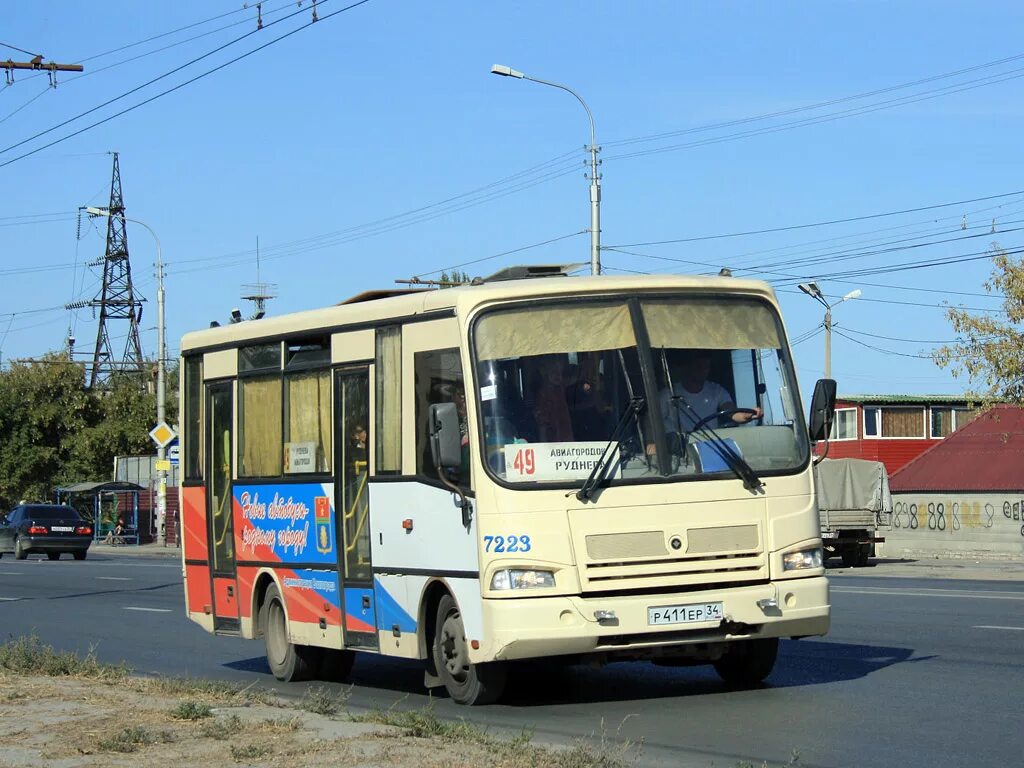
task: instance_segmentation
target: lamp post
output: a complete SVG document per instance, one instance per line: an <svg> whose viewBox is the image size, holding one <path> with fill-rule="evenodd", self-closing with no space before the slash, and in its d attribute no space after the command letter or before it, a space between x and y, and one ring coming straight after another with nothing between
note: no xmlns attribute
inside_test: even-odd
<svg viewBox="0 0 1024 768"><path fill-rule="evenodd" d="M594 121L590 108L578 93L566 85L528 76L507 66L495 64L491 69L492 74L526 80L560 89L566 91L575 97L585 109L590 123L591 142L589 147L591 171L590 175L591 225L591 273L598 276L601 272L600 255L600 203L601 197L600 178L598 172L597 151Z"/></svg>
<svg viewBox="0 0 1024 768"><path fill-rule="evenodd" d="M152 235L156 243L157 254L156 258L158 333L157 368L157 424L163 424L166 418L165 405L166 394L165 389L165 317L164 312L165 300L162 255L159 238L150 226L137 219L124 217L125 221L130 221L143 227ZM162 546L166 543L166 495L167 473L166 469L160 468L157 472L158 483L157 498L157 543ZM111 217L110 211L104 208L86 207L86 212L91 216ZM166 459L166 446L159 446L157 456L161 467Z"/></svg>
<svg viewBox="0 0 1024 768"><path fill-rule="evenodd" d="M825 362L824 377L827 379L831 378L831 353L832 309L845 301L858 298L861 294L861 289L851 291L835 302L830 305L815 282L797 285L801 291L815 299L825 307L824 325L825 329Z"/></svg>

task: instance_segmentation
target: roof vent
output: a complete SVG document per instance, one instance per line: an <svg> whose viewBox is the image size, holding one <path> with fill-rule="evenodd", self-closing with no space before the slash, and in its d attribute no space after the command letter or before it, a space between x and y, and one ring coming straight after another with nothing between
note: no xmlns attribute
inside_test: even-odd
<svg viewBox="0 0 1024 768"><path fill-rule="evenodd" d="M505 268L483 279L484 283L521 279L551 277L567 277L569 273L586 265L582 263L574 263L570 264L532 265L520 265Z"/></svg>

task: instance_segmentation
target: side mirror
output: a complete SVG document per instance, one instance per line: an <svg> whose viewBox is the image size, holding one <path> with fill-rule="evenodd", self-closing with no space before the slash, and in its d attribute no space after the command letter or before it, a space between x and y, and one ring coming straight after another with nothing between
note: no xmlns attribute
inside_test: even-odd
<svg viewBox="0 0 1024 768"><path fill-rule="evenodd" d="M456 405L452 403L438 403L430 406L428 411L429 435L432 459L435 466L440 469L457 469L461 466L462 456L461 436Z"/></svg>
<svg viewBox="0 0 1024 768"><path fill-rule="evenodd" d="M819 379L816 383L812 398L809 419L809 432L811 441L818 441L826 439L829 435L834 417L837 385L833 379Z"/></svg>

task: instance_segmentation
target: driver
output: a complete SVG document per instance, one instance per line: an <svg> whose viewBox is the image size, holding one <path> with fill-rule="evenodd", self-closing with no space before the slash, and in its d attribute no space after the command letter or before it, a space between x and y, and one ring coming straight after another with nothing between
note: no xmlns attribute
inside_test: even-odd
<svg viewBox="0 0 1024 768"><path fill-rule="evenodd" d="M673 382L673 393L683 401L674 404L667 386L658 393L666 432L689 432L700 420L709 419L717 412L737 408L728 391L718 383L708 379L711 367L711 351L706 349L693 349L686 352L679 378ZM759 406L748 410L733 413L726 417L736 424L742 424L763 416L763 411Z"/></svg>

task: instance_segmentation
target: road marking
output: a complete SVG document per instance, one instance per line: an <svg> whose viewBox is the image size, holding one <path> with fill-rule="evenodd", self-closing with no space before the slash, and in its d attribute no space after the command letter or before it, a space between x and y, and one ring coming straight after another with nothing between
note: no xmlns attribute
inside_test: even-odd
<svg viewBox="0 0 1024 768"><path fill-rule="evenodd" d="M98 576L97 579L100 580L126 581L133 580L129 577L116 577L102 576Z"/></svg>
<svg viewBox="0 0 1024 768"><path fill-rule="evenodd" d="M17 597L0 597L0 601L9 602L18 601L22 599L18 597Z"/></svg>
<svg viewBox="0 0 1024 768"><path fill-rule="evenodd" d="M1024 631L1024 627L1003 626L993 625L978 625L971 627L978 629L1006 630L1015 631Z"/></svg>
<svg viewBox="0 0 1024 768"><path fill-rule="evenodd" d="M13 571L15 572L7 571L0 571L0 575L14 575L19 576L24 574L23 572L19 572Z"/></svg>
<svg viewBox="0 0 1024 768"><path fill-rule="evenodd" d="M171 609L164 609L144 607L139 607L125 606L124 610L134 611L149 612L171 612Z"/></svg>
<svg viewBox="0 0 1024 768"><path fill-rule="evenodd" d="M841 593L871 595L909 596L928 597L963 597L975 599L986 599L1024 601L1024 594L994 591L949 590L924 588L907 590L868 587L864 588L836 587L832 586L830 592Z"/></svg>

